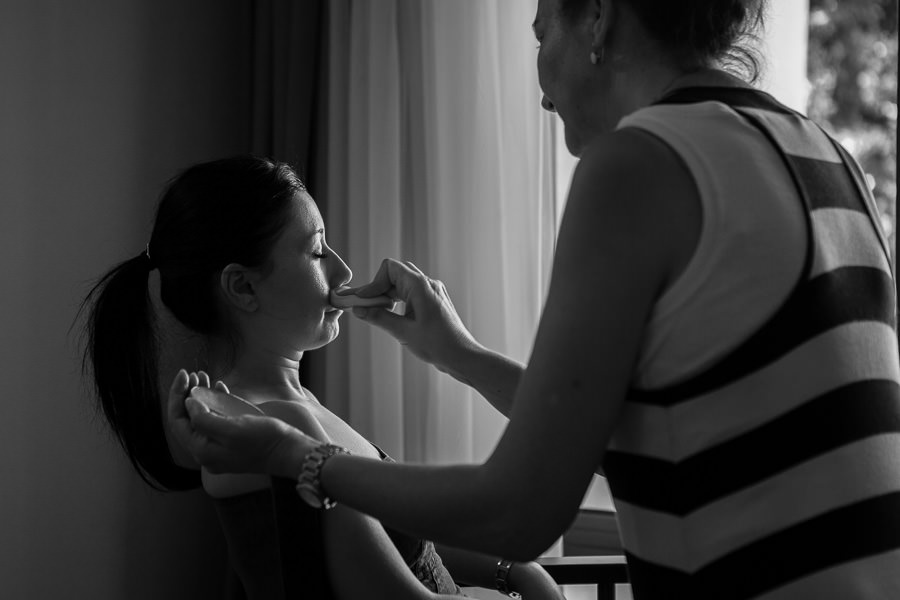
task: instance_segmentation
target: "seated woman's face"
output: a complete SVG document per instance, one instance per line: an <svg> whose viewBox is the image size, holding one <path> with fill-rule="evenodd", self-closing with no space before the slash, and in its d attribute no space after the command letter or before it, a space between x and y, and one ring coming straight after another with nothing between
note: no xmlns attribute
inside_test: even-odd
<svg viewBox="0 0 900 600"><path fill-rule="evenodd" d="M343 312L329 305L329 294L332 289L348 283L353 273L336 252L327 246L323 221L315 203L307 193L296 195L293 217L273 246L268 265L261 277L254 282L258 306L248 326L265 328L264 334L269 343L277 342L288 350L304 351L320 347L334 340L339 333L339 318Z"/></svg>

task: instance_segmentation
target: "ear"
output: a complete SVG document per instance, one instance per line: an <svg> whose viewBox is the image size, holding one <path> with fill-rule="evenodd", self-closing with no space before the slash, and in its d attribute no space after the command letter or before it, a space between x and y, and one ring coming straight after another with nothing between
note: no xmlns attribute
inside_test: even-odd
<svg viewBox="0 0 900 600"><path fill-rule="evenodd" d="M592 30L592 47L597 51L601 51L608 45L611 30L616 19L617 13L614 0L593 0L593 12L594 20Z"/></svg>
<svg viewBox="0 0 900 600"><path fill-rule="evenodd" d="M235 263L231 263L222 270L220 277L220 288L227 303L237 309L246 312L255 312L259 306L259 302L256 292L256 281L257 277L254 271Z"/></svg>

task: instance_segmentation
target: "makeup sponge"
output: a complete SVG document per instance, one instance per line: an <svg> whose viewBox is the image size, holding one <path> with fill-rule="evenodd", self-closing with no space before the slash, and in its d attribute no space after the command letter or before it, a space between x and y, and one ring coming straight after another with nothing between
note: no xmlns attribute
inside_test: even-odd
<svg viewBox="0 0 900 600"><path fill-rule="evenodd" d="M375 307L392 308L395 302L390 297L382 295L370 298L362 298L353 294L343 295L336 294L336 291L349 288L343 287L331 291L330 296L330 304L334 307L340 309L346 309L356 307L363 307L368 308Z"/></svg>

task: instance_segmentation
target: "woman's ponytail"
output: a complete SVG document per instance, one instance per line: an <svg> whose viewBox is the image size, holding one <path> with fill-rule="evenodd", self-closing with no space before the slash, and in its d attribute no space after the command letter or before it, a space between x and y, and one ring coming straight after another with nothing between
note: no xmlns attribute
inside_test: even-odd
<svg viewBox="0 0 900 600"><path fill-rule="evenodd" d="M199 473L176 465L166 443L157 375L158 367L156 321L148 286L148 276L153 267L148 252L119 264L102 277L89 293L81 307L89 309L85 325L86 345L83 366L86 371L90 368L100 409L135 468L146 482L157 489L178 490L194 488L200 484Z"/></svg>

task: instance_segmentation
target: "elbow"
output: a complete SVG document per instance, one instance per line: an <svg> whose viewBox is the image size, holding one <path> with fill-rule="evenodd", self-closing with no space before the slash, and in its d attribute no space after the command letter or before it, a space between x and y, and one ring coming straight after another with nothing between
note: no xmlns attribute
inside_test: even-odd
<svg viewBox="0 0 900 600"><path fill-rule="evenodd" d="M554 544L566 532L578 509L570 510L550 502L546 504L526 501L516 505L514 509L505 512L498 536L500 554L506 558L522 562L531 561L538 557Z"/></svg>
<svg viewBox="0 0 900 600"><path fill-rule="evenodd" d="M481 533L491 541L492 551L508 559L519 561L530 561L541 555L563 535L577 514L584 492L575 486L568 486L545 480L539 485L532 473L527 475L504 468L499 474L487 469L482 472L487 481L482 481L481 489L494 492L481 497L481 513L489 522L481 521L482 526Z"/></svg>

